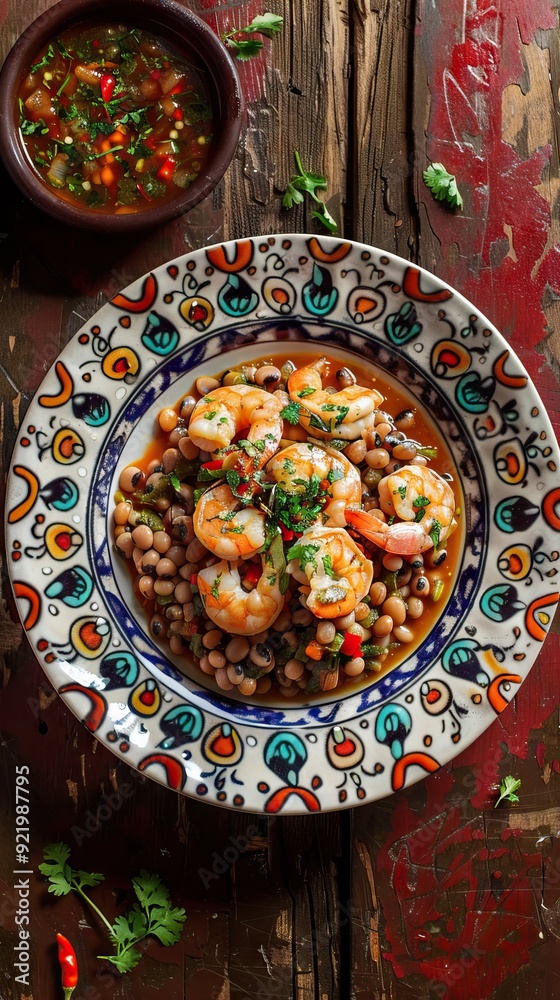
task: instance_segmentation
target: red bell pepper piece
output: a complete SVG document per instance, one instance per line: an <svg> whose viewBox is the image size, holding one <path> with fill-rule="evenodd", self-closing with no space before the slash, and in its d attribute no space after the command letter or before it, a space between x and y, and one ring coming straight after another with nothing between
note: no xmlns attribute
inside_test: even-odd
<svg viewBox="0 0 560 1000"><path fill-rule="evenodd" d="M252 584L256 584L262 575L262 569L258 564L252 563L248 566L244 578L244 582Z"/></svg>
<svg viewBox="0 0 560 1000"><path fill-rule="evenodd" d="M288 528L281 523L280 525L280 529L283 541L286 542L293 540L294 536L294 531Z"/></svg>
<svg viewBox="0 0 560 1000"><path fill-rule="evenodd" d="M169 156L164 161L156 173L158 177L166 182L171 181L175 172L176 162L174 158Z"/></svg>
<svg viewBox="0 0 560 1000"><path fill-rule="evenodd" d="M201 464L201 468L212 470L216 470L222 468L223 464L223 460L219 458L218 460L214 460Z"/></svg>
<svg viewBox="0 0 560 1000"><path fill-rule="evenodd" d="M182 120L183 118L183 112L181 108L176 108L173 112L172 117L176 120Z"/></svg>
<svg viewBox="0 0 560 1000"><path fill-rule="evenodd" d="M360 645L361 647L361 636L348 632L346 632L340 651L344 655L354 657L361 654Z"/></svg>
<svg viewBox="0 0 560 1000"><path fill-rule="evenodd" d="M179 82L167 92L166 96L172 96L179 93L183 91L184 82L179 81Z"/></svg>
<svg viewBox="0 0 560 1000"><path fill-rule="evenodd" d="M163 72L159 69L155 69L151 71L150 76L152 79L159 80Z"/></svg>
<svg viewBox="0 0 560 1000"><path fill-rule="evenodd" d="M115 77L108 73L101 75L100 82L101 96L104 103L108 103L111 99L116 83Z"/></svg>

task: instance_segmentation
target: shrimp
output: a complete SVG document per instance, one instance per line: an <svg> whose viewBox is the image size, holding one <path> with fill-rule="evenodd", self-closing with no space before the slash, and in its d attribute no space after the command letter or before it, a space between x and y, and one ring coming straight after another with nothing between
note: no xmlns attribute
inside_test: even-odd
<svg viewBox="0 0 560 1000"><path fill-rule="evenodd" d="M305 443L296 443L280 451L267 463L266 471L285 492L303 494L308 492L312 477L316 477L317 484L327 488L328 499L316 519L326 526L344 527L346 523L344 515L345 508L351 504L361 504L361 481L359 471L344 455L333 449Z"/></svg>
<svg viewBox="0 0 560 1000"><path fill-rule="evenodd" d="M224 483L207 490L199 498L193 517L193 528L198 539L214 554L225 559L249 558L265 545L265 513L251 506L243 506L234 496L229 486Z"/></svg>
<svg viewBox="0 0 560 1000"><path fill-rule="evenodd" d="M325 440L338 439L349 441L359 439L374 423L376 409L380 406L384 398L378 390L355 385L349 386L339 391L329 394L322 386L322 377L327 361L326 357L321 357L311 364L295 370L289 377L287 387L292 401L299 404L299 423L314 436Z"/></svg>
<svg viewBox="0 0 560 1000"><path fill-rule="evenodd" d="M203 569L198 573L197 580L200 595L204 603L206 615L217 626L227 633L239 635L253 635L263 631L272 625L282 610L284 599L279 587L279 574L266 560L264 553L262 559L262 573L255 588L248 592L242 586L239 568L241 560L229 561L223 560Z"/></svg>
<svg viewBox="0 0 560 1000"><path fill-rule="evenodd" d="M425 551L444 542L458 525L455 519L456 500L449 483L431 469L420 466L404 466L381 480L378 486L380 509L390 517L401 518L389 525L375 515L375 511L346 510L346 520L357 529L360 533L386 551L402 555L411 555Z"/></svg>
<svg viewBox="0 0 560 1000"><path fill-rule="evenodd" d="M288 551L287 556L290 560L287 569L299 582L307 584L311 589L307 597L307 607L318 618L336 618L350 613L368 592L373 578L373 563L366 558L345 529L313 526L303 533L296 544Z"/></svg>
<svg viewBox="0 0 560 1000"><path fill-rule="evenodd" d="M211 452L229 446L237 435L248 428L246 450L240 449L236 467L244 474L251 474L255 469L260 469L277 450L282 435L283 423L280 413L283 407L279 398L261 388L244 384L215 389L198 401L193 410L188 427L189 437L198 448Z"/></svg>

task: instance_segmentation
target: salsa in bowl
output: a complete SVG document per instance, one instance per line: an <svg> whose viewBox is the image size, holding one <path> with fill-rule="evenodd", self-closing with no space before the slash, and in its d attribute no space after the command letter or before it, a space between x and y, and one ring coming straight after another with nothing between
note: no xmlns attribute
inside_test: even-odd
<svg viewBox="0 0 560 1000"><path fill-rule="evenodd" d="M28 27L8 57L1 78L0 116L6 137L3 156L11 176L37 205L63 220L88 228L127 231L166 221L195 205L216 185L232 157L240 131L242 104L237 77L231 58L216 36L189 10L173 2L162 4L149 0L140 7L129 0L84 6L73 0L64 0Z"/></svg>

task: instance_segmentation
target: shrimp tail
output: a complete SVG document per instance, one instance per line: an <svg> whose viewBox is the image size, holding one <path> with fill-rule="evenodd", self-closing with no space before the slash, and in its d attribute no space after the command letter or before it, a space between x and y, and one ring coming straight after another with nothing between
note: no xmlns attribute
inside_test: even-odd
<svg viewBox="0 0 560 1000"><path fill-rule="evenodd" d="M400 521L389 525L370 511L354 510L346 510L345 515L347 523L352 525L362 536L371 541L385 551L400 555L412 555L425 551L433 546L433 541L423 530L420 523Z"/></svg>

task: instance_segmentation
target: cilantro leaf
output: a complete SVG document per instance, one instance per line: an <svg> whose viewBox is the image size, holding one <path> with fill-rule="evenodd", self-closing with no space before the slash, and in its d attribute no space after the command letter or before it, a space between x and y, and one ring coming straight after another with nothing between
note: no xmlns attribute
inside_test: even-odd
<svg viewBox="0 0 560 1000"><path fill-rule="evenodd" d="M338 225L328 210L325 204L321 201L322 208L319 210L312 210L312 216L320 221L326 229L333 233L337 231Z"/></svg>
<svg viewBox="0 0 560 1000"><path fill-rule="evenodd" d="M281 418L288 421L290 424L294 425L298 423L301 408L299 403L291 402L282 409L280 414Z"/></svg>
<svg viewBox="0 0 560 1000"><path fill-rule="evenodd" d="M521 780L510 775L502 779L499 788L500 794L494 805L494 809L500 804L502 800L507 800L513 803L519 802L519 797L515 794L521 785Z"/></svg>
<svg viewBox="0 0 560 1000"><path fill-rule="evenodd" d="M283 24L283 17L270 12L266 12L255 16L250 24L222 35L222 41L233 51L239 60L246 61L259 53L264 47L262 41L254 38L248 39L240 39L236 36L244 34L259 34L270 39L282 30Z"/></svg>
<svg viewBox="0 0 560 1000"><path fill-rule="evenodd" d="M332 560L330 555L325 555L327 556L323 556L322 560L325 573L327 575L333 579L337 579L333 569L332 564Z"/></svg>
<svg viewBox="0 0 560 1000"><path fill-rule="evenodd" d="M54 49L52 43L50 43L46 51L41 60L37 63L31 66L30 73L32 74L36 72L40 69L48 65L50 61L54 58Z"/></svg>
<svg viewBox="0 0 560 1000"><path fill-rule="evenodd" d="M449 207L462 209L463 205L463 200L458 188L455 176L449 173L445 168L442 163L431 163L423 173L423 178L426 185L430 190L436 200L445 201Z"/></svg>
<svg viewBox="0 0 560 1000"><path fill-rule="evenodd" d="M250 25L244 30L258 32L267 36L272 37L283 29L283 16L268 12L254 16Z"/></svg>
<svg viewBox="0 0 560 1000"><path fill-rule="evenodd" d="M338 228L336 222L329 212L324 202L319 199L316 193L317 190L327 190L327 181L324 176L313 172L304 170L299 153L295 151L294 156L299 173L292 175L282 198L282 206L288 209L292 208L294 204L302 203L304 193L308 193L318 207L311 212L312 216L318 219L331 232L335 232Z"/></svg>
<svg viewBox="0 0 560 1000"><path fill-rule="evenodd" d="M303 203L304 199L303 193L295 187L291 180L288 184L283 196L282 202L283 208L291 209L296 204Z"/></svg>
<svg viewBox="0 0 560 1000"><path fill-rule="evenodd" d="M291 546L286 555L287 560L298 559L301 568L304 572L309 563L317 572L317 563L315 559L315 554L320 548L319 544L313 543L304 543L298 542Z"/></svg>

